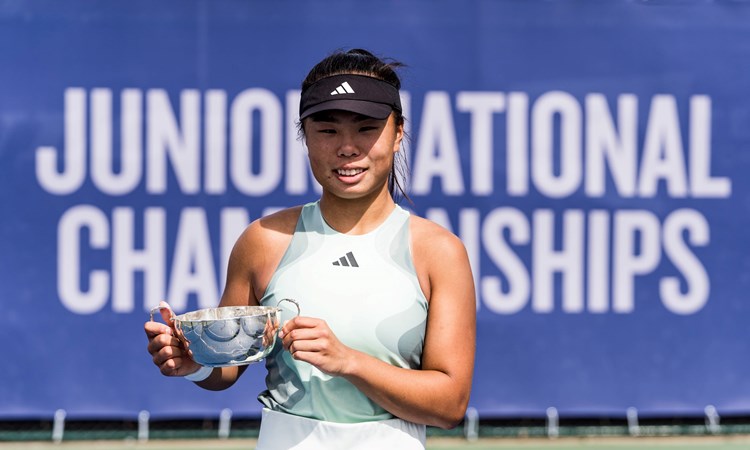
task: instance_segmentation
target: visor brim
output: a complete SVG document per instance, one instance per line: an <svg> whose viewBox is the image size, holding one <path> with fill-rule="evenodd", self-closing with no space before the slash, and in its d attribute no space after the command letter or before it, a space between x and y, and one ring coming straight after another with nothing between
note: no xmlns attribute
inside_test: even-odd
<svg viewBox="0 0 750 450"><path fill-rule="evenodd" d="M363 100L343 99L336 99L317 104L304 111L300 116L300 121L311 115L322 111L333 110L340 110L352 112L377 119L387 119L393 109L390 105Z"/></svg>

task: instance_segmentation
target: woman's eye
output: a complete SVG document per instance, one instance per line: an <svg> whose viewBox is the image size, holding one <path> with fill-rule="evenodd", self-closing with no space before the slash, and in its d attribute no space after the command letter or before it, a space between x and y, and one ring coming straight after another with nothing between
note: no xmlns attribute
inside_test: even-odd
<svg viewBox="0 0 750 450"><path fill-rule="evenodd" d="M336 131L333 129L321 129L317 131L320 133L329 134L334 134Z"/></svg>
<svg viewBox="0 0 750 450"><path fill-rule="evenodd" d="M374 126L365 126L360 128L360 132L365 132L375 130L378 128Z"/></svg>

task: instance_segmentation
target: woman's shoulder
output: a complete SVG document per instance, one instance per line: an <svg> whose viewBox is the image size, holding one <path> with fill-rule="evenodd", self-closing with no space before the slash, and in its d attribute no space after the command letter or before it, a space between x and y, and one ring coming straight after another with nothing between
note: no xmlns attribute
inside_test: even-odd
<svg viewBox="0 0 750 450"><path fill-rule="evenodd" d="M244 267L249 273L253 274L254 284L266 283L271 269L275 268L292 239L301 207L292 207L262 217L251 222L237 239L232 252L234 265L240 267Z"/></svg>
<svg viewBox="0 0 750 450"><path fill-rule="evenodd" d="M266 230L280 232L293 232L300 215L303 208L303 205L296 206L283 209L262 217L253 222Z"/></svg>
<svg viewBox="0 0 750 450"><path fill-rule="evenodd" d="M303 206L296 206L294 207L286 208L252 221L246 228L240 237L240 242L246 245L255 245L281 240L289 240L293 234Z"/></svg>
<svg viewBox="0 0 750 450"><path fill-rule="evenodd" d="M471 278L470 265L467 251L462 241L449 230L436 223L429 220L412 214L410 218L411 249L413 263L423 291L430 304L435 298L433 294L435 287L447 283L456 283L456 280L467 280Z"/></svg>
<svg viewBox="0 0 750 450"><path fill-rule="evenodd" d="M454 233L440 225L428 219L412 214L410 217L411 244L416 256L435 257L459 255L467 253L463 243Z"/></svg>

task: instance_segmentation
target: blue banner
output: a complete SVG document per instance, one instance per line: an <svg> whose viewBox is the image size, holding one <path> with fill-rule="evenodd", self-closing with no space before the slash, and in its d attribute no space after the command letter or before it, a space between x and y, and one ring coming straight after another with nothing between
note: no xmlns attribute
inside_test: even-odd
<svg viewBox="0 0 750 450"><path fill-rule="evenodd" d="M311 66L334 49L362 47L403 62L403 99L410 139L403 149L409 158L411 209L454 231L467 245L476 279L478 321L476 367L471 404L484 417L541 417L550 405L567 416L622 415L632 406L645 415L700 415L709 403L723 415L750 413L748 313L750 227L750 4L739 1L569 1L547 2L419 0L353 3L348 1L268 2L224 0L100 2L0 1L0 293L6 354L0 377L0 418L49 416L60 407L71 417L133 417L143 409L158 417L197 417L229 408L239 415L259 415L264 368L253 364L237 385L222 393L202 391L187 381L162 377L149 359L143 325L151 308L165 299L179 312L217 305L232 244L248 222L277 209L310 201L318 195L296 127L299 84Z"/></svg>

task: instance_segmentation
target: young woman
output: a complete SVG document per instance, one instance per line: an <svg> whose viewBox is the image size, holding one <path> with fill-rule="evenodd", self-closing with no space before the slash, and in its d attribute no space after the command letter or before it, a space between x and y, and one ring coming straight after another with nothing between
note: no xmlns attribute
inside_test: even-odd
<svg viewBox="0 0 750 450"><path fill-rule="evenodd" d="M323 188L319 201L279 212L252 222L239 238L230 256L226 286L220 305L276 305L281 298L297 299L303 315L287 321L279 333L279 342L266 360L268 389L259 395L263 410L258 449L307 448L425 448L425 425L451 429L463 419L470 395L475 349L475 304L473 280L465 248L455 235L427 220L410 214L393 200L403 189L396 170L396 160L405 131L399 94L400 81L394 69L400 64L384 61L363 49L332 53L313 68L303 82L300 109L300 125L314 176ZM152 360L166 376L185 376L205 389L222 390L234 385L245 367L204 368L192 360L166 324L148 321L146 328Z"/></svg>

